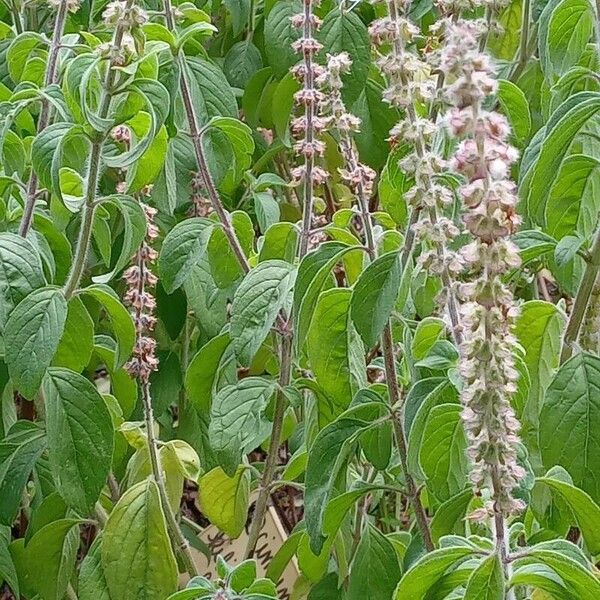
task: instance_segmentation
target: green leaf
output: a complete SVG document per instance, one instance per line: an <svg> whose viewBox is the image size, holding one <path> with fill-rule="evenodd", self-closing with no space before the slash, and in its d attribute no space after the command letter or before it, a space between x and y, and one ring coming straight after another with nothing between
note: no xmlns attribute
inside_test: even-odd
<svg viewBox="0 0 600 600"><path fill-rule="evenodd" d="M523 91L513 83L507 80L499 80L498 85L498 100L504 112L509 120L514 135L522 148L530 134L532 125L528 101Z"/></svg>
<svg viewBox="0 0 600 600"><path fill-rule="evenodd" d="M296 2L276 2L270 11L265 21L264 28L265 50L267 60L277 78L283 77L290 67L300 60L290 45L299 37L299 31L291 25L291 17L301 11L300 4Z"/></svg>
<svg viewBox="0 0 600 600"><path fill-rule="evenodd" d="M212 230L213 224L210 220L202 218L191 218L180 222L168 232L163 242L158 262L159 273L161 282L166 292L170 294L181 286L185 282L194 266L198 264L206 249Z"/></svg>
<svg viewBox="0 0 600 600"><path fill-rule="evenodd" d="M166 160L168 148L168 136L166 127L162 124L156 132L151 142L141 156L128 168L126 181L127 187L127 193L131 194L139 192L146 186L155 182L162 170ZM134 118L129 120L127 124L134 132L139 139L146 131L147 126L142 120L142 126L134 127L133 123L140 120L140 117L145 116L145 113L139 113Z"/></svg>
<svg viewBox="0 0 600 600"><path fill-rule="evenodd" d="M133 81L128 88L129 92L142 98L144 103L144 112L140 111L130 122L131 127L137 139L137 143L133 143L131 148L120 154L108 153L103 154L103 160L108 166L122 168L127 167L137 162L142 165L146 164L146 169L155 159L146 153L159 133L169 114L169 93L161 83L155 80L139 78ZM162 129L162 141L153 148L153 152L159 152L159 147L163 148L162 153L166 153L166 131ZM140 182L130 181L129 188L134 189ZM160 168L155 168L156 175Z"/></svg>
<svg viewBox="0 0 600 600"><path fill-rule="evenodd" d="M347 598L349 600L362 600L366 598L373 600L388 600L392 598L395 589L401 576L401 572L398 558L393 545L385 536L372 526L370 524L362 534L353 562L349 580Z"/></svg>
<svg viewBox="0 0 600 600"><path fill-rule="evenodd" d="M435 513L430 525L433 542L437 544L442 536L454 534L463 535L465 532L465 516L469 506L474 497L473 489L468 489L461 492L442 503Z"/></svg>
<svg viewBox="0 0 600 600"><path fill-rule="evenodd" d="M46 447L46 440L44 431L36 424L26 421L18 421L8 432L5 438L0 441L0 523L4 525L11 525L16 516L21 500L22 493L33 469Z"/></svg>
<svg viewBox="0 0 600 600"><path fill-rule="evenodd" d="M427 317L418 323L416 330L412 339L411 347L412 357L416 361L424 359L428 354L445 330L444 322L440 319L432 317Z"/></svg>
<svg viewBox="0 0 600 600"><path fill-rule="evenodd" d="M404 575L396 589L394 600L402 600L410 598L412 600L423 600L427 594L442 578L455 565L472 554L473 550L469 547L463 546L455 546L442 548L429 553L422 558Z"/></svg>
<svg viewBox="0 0 600 600"><path fill-rule="evenodd" d="M539 224L544 224L546 202L551 188L559 172L562 161L569 147L576 136L594 117L600 110L600 93L582 92L569 98L553 115L546 126L546 134L538 153L524 177L520 187L520 196L526 200L530 218Z"/></svg>
<svg viewBox="0 0 600 600"><path fill-rule="evenodd" d="M543 549L538 549L534 547L527 552L531 557L546 565L555 571L564 582L567 588L577 600L596 600L600 595L600 583L595 575L574 559L562 553L555 551Z"/></svg>
<svg viewBox="0 0 600 600"><path fill-rule="evenodd" d="M290 121L293 116L294 98L295 93L299 91L300 87L299 83L291 73L287 73L277 84L273 92L272 101L272 115L275 132L285 145L289 147L291 144L290 139Z"/></svg>
<svg viewBox="0 0 600 600"><path fill-rule="evenodd" d="M254 74L263 67L261 54L257 47L249 40L243 40L233 45L227 53L224 59L223 67L223 71L227 79L231 86L243 89Z"/></svg>
<svg viewBox="0 0 600 600"><path fill-rule="evenodd" d="M32 31L26 31L19 35L11 42L5 57L6 63L10 76L15 83L21 82L27 63L33 50L45 43L45 39L39 33Z"/></svg>
<svg viewBox="0 0 600 600"><path fill-rule="evenodd" d="M540 57L546 76L550 78L562 75L571 67L578 63L587 45L593 30L593 19L591 5L587 0L561 0L553 9L549 20L541 19L540 44ZM546 33L543 28L546 23L548 28Z"/></svg>
<svg viewBox="0 0 600 600"><path fill-rule="evenodd" d="M102 537L100 534L94 541L87 554L81 563L78 587L78 596L79 600L111 600L110 594L108 588L101 562L101 545Z"/></svg>
<svg viewBox="0 0 600 600"><path fill-rule="evenodd" d="M234 253L221 226L214 228L208 244L207 253L211 273L217 286L221 288L228 288L242 276L243 272L238 259ZM247 213L235 210L230 217L232 226L245 253L249 254L252 249L254 237L254 228L251 220Z"/></svg>
<svg viewBox="0 0 600 600"><path fill-rule="evenodd" d="M287 222L279 222L270 226L265 232L259 254L259 262L275 259L284 260L293 264L298 242L298 229L294 224Z"/></svg>
<svg viewBox="0 0 600 600"><path fill-rule="evenodd" d="M0 271L3 275L0 279L0 331L4 328L7 319L12 310L29 294L36 289L42 287L46 284L39 255L32 243L15 234L4 232L0 234Z"/></svg>
<svg viewBox="0 0 600 600"><path fill-rule="evenodd" d="M5 359L8 366L10 376L16 388L27 398L32 398L36 395L45 372L52 360L58 347L64 328L67 315L67 303L60 289L45 287L34 291L18 304L7 321L4 334L6 349Z"/></svg>
<svg viewBox="0 0 600 600"><path fill-rule="evenodd" d="M307 339L307 356L316 381L323 391L328 401L319 403L319 419L321 424L329 422L344 411L349 405L359 382L356 378L361 377L363 372L354 368L359 352L364 364L364 351L361 343L352 332L349 316L352 291L346 288L333 288L321 293L318 298Z"/></svg>
<svg viewBox="0 0 600 600"><path fill-rule="evenodd" d="M65 205L70 211L75 213L79 211L84 203L85 183L81 175L73 169L66 167L59 168L59 175L58 175L60 195Z"/></svg>
<svg viewBox="0 0 600 600"><path fill-rule="evenodd" d="M330 54L338 54L345 51L350 57L353 62L350 71L342 77L344 94L347 102L351 103L359 96L364 87L368 77L370 63L369 38L366 26L355 11L345 11L334 9L327 13L317 37L324 47L321 58L324 65L326 61L325 50Z"/></svg>
<svg viewBox="0 0 600 600"><path fill-rule="evenodd" d="M218 116L212 118L209 122L208 126L223 132L226 136L233 151L234 162L233 167L234 172L233 181L237 184L242 178L244 172L250 167L255 146L252 136L252 131L249 126L237 119L223 116Z"/></svg>
<svg viewBox="0 0 600 600"><path fill-rule="evenodd" d="M501 9L497 20L499 27L490 32L487 45L495 57L503 60L512 61L519 46L521 29L522 15L522 0L516 0Z"/></svg>
<svg viewBox="0 0 600 600"><path fill-rule="evenodd" d="M476 569L474 569L468 581L464 597L465 600L504 600L505 596L505 585L503 568L498 554L494 553L483 560Z"/></svg>
<svg viewBox="0 0 600 600"><path fill-rule="evenodd" d="M366 486L340 494L329 501L325 510L322 523L323 533L327 536L332 536L336 534L341 526L350 510L358 500L367 494L379 489L377 485L364 485Z"/></svg>
<svg viewBox="0 0 600 600"><path fill-rule="evenodd" d="M118 598L122 600L156 600L167 597L177 590L177 564L172 550L156 483L150 478L133 486L124 493L110 514L104 530L101 548L101 560L111 598Z"/></svg>
<svg viewBox="0 0 600 600"><path fill-rule="evenodd" d="M381 171L377 189L382 208L391 216L398 225L405 226L407 221L408 213L408 208L407 203L404 199L404 194L411 187L410 180L400 168L399 164L402 157L405 153L405 149L401 147L390 152L386 162Z"/></svg>
<svg viewBox="0 0 600 600"><path fill-rule="evenodd" d="M213 400L211 411L211 420L209 428L209 437L211 445L219 457L221 465L228 474L233 474L241 459L242 455L257 447L269 434L271 425L263 415L275 387L274 383L260 377L250 377L240 380L237 384L226 386L220 390Z"/></svg>
<svg viewBox="0 0 600 600"><path fill-rule="evenodd" d="M252 197L259 227L261 232L265 232L269 227L275 224L279 221L281 213L279 204L277 200L270 191L264 192L253 192Z"/></svg>
<svg viewBox="0 0 600 600"><path fill-rule="evenodd" d="M114 370L119 369L130 356L135 342L135 326L131 314L121 302L118 296L112 289L105 285L95 284L80 290L79 294L90 296L100 303L110 320L117 344L113 363L110 367Z"/></svg>
<svg viewBox="0 0 600 600"><path fill-rule="evenodd" d="M211 62L195 57L186 57L185 63L188 81L195 111L201 125L206 124L213 117L218 116L237 117L237 102L230 86L222 71Z"/></svg>
<svg viewBox="0 0 600 600"><path fill-rule="evenodd" d="M521 309L521 313L517 320L515 331L519 342L525 351L524 359L531 378L531 383L529 397L523 414L525 422L533 427L536 432L539 419L539 412L544 391L550 382L559 364L559 358L561 334L564 324L564 318L555 305L541 301L535 300L524 303Z"/></svg>
<svg viewBox="0 0 600 600"><path fill-rule="evenodd" d="M355 327L368 348L372 348L378 341L388 321L397 299L399 290L401 275L400 256L398 252L390 252L379 257L369 264L360 276L354 287L351 300L351 316Z"/></svg>
<svg viewBox="0 0 600 600"><path fill-rule="evenodd" d="M300 263L294 289L294 311L296 315L296 344L298 349L302 348L310 326L318 300L319 295L331 279L331 271L347 252L358 249L338 241L324 242L315 250L307 254Z"/></svg>
<svg viewBox="0 0 600 600"><path fill-rule="evenodd" d="M574 485L584 490L595 500L600 500L600 465L597 459L600 448L600 433L596 425L600 417L600 405L597 394L600 390L600 357L581 352L562 365L546 391L542 407L543 417L540 421L539 443L543 462L546 469L557 464L563 466L573 478Z"/></svg>
<svg viewBox="0 0 600 600"><path fill-rule="evenodd" d="M216 27L206 20L202 20L195 22L188 26L179 33L177 46L181 50L187 41L192 39L197 36L199 37L210 36L217 31ZM206 13L203 13L203 17L210 18Z"/></svg>
<svg viewBox="0 0 600 600"><path fill-rule="evenodd" d="M63 600L66 590L75 567L79 542L78 520L69 518L55 521L45 526L35 534L25 548L25 552L30 580L34 588L43 600Z"/></svg>
<svg viewBox="0 0 600 600"><path fill-rule="evenodd" d="M389 152L389 145L387 141L391 129L397 121L397 111L382 101L382 87L374 81L369 79L357 99L352 105L351 112L361 119L361 128L359 133L355 134L356 144L360 154L361 160L373 168L378 169L385 165Z"/></svg>
<svg viewBox="0 0 600 600"><path fill-rule="evenodd" d="M227 9L231 17L232 22L233 36L236 37L246 28L250 15L250 11L252 6L249 0L224 0L223 3Z"/></svg>
<svg viewBox="0 0 600 600"><path fill-rule="evenodd" d="M598 210L594 193L594 184L600 174L600 161L588 156L576 154L565 157L557 177L549 193L546 206L546 232L558 240L569 235L580 233L583 237L589 236L595 230Z"/></svg>
<svg viewBox="0 0 600 600"><path fill-rule="evenodd" d="M189 400L200 414L208 414L212 403L213 390L224 370L222 365L226 361L231 361L232 355L230 344L230 338L228 333L223 333L209 340L192 359L187 369L185 377L185 387Z"/></svg>
<svg viewBox="0 0 600 600"><path fill-rule="evenodd" d="M284 261L276 260L262 262L247 274L235 292L232 305L231 324L231 336L236 355L240 363L245 366L249 366L256 353L264 341L274 323L279 311L286 308L294 282L296 273L292 265Z"/></svg>
<svg viewBox="0 0 600 600"><path fill-rule="evenodd" d="M0 537L0 582L4 581L12 591L17 599L20 597L18 577L13 560L9 551L8 540L1 536Z"/></svg>
<svg viewBox="0 0 600 600"><path fill-rule="evenodd" d="M61 146L61 140L64 140L70 131L74 127L72 123L59 122L50 125L36 136L32 142L31 153L32 166L38 177L41 185L49 189L53 189L53 166L54 157ZM56 174L58 177L58 165L56 165Z"/></svg>
<svg viewBox="0 0 600 600"><path fill-rule="evenodd" d="M93 508L107 479L112 461L113 447L113 427L110 414L102 397L94 385L82 376L68 369L49 368L43 387L46 410L48 444L51 467L59 491L67 503L82 514L88 514Z"/></svg>
<svg viewBox="0 0 600 600"><path fill-rule="evenodd" d="M235 472L234 477L229 477L219 466L202 476L199 482L199 501L201 509L207 518L230 538L235 539L241 535L247 520L249 502L250 474L247 468L240 466Z"/></svg>
<svg viewBox="0 0 600 600"><path fill-rule="evenodd" d="M459 404L458 392L447 378L428 378L417 382L410 391L406 399L405 416L405 426L408 437L408 459L409 469L420 478L425 479L419 460L420 452L424 437L425 429L431 410L438 405L454 403Z"/></svg>
<svg viewBox="0 0 600 600"><path fill-rule="evenodd" d="M53 365L68 368L74 371L81 372L88 365L93 351L94 339L94 323L82 301L76 296L69 300L65 328L53 360Z"/></svg>
<svg viewBox="0 0 600 600"><path fill-rule="evenodd" d="M427 420L420 449L419 460L433 494L441 501L445 501L463 490L466 486L469 467L466 451L467 445L461 418L462 409L460 405L452 404L442 404L432 408Z"/></svg>
<svg viewBox="0 0 600 600"><path fill-rule="evenodd" d="M567 267L577 255L579 251L585 243L585 240L577 236L568 235L561 238L555 249L554 256L554 263L559 267Z"/></svg>
<svg viewBox="0 0 600 600"><path fill-rule="evenodd" d="M550 477L537 478L535 481L546 485L561 497L567 504L571 510L588 548L592 555L600 554L600 532L596 524L600 521L600 508L587 493L576 487L566 482Z"/></svg>
<svg viewBox="0 0 600 600"><path fill-rule="evenodd" d="M324 543L323 530L323 521L326 508L333 493L334 485L339 471L342 466L353 443L368 424L358 419L341 417L331 423L319 432L310 449L305 479L305 519L307 531L310 537L310 547L316 553L320 553Z"/></svg>
<svg viewBox="0 0 600 600"><path fill-rule="evenodd" d="M131 258L139 248L146 234L146 219L145 214L139 203L129 197L117 195L109 197L104 203L103 206L109 205L115 207L119 212L123 220L123 236L120 254L115 263L112 270L108 273L92 277L92 281L101 284L107 283L113 279L119 272L131 262Z"/></svg>

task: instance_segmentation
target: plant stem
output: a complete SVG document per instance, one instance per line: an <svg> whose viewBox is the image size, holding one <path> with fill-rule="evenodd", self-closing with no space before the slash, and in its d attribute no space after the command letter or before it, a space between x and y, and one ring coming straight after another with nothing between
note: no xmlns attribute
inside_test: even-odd
<svg viewBox="0 0 600 600"><path fill-rule="evenodd" d="M412 505L427 551L433 551L434 547L427 519L416 484L409 470L406 436L401 420L397 415L393 415L393 423L395 438L407 487L407 494ZM401 399L396 370L396 358L394 349L391 322L387 321L381 341L386 377L391 407L396 407L400 405ZM368 201L361 183L356 186L356 192L362 217L368 251L371 259L375 259L377 252L374 239L373 228L368 206ZM351 169L357 164L356 152L350 140L343 136L342 151Z"/></svg>
<svg viewBox="0 0 600 600"><path fill-rule="evenodd" d="M181 71L180 88L189 128L200 175L212 206L219 219L230 245L244 273L250 272L250 266L236 233L231 224L209 170L202 144L201 136L188 82L185 61L177 56ZM280 389L276 397L270 445L261 482L261 486L254 513L254 517L246 550L246 555L253 555L267 508L271 485L277 461L286 402L285 396ZM293 345L290 331L285 331L283 337L281 347L281 363L279 383L281 389L290 384L292 356ZM170 0L164 0L166 24L169 30L173 31L175 27L172 8ZM285 329L292 318L286 320L280 312L278 321Z"/></svg>
<svg viewBox="0 0 600 600"><path fill-rule="evenodd" d="M178 54L175 59L181 69L180 88L188 125L200 175L213 209L217 215L230 245L244 273L249 273L250 266L222 202L209 169L202 143L202 135L198 126L198 121L193 104L189 85L187 81L187 66L185 60ZM174 32L175 28L172 5L170 0L165 0L164 3L166 23L169 30Z"/></svg>
<svg viewBox="0 0 600 600"><path fill-rule="evenodd" d="M273 420L273 426L270 438L269 447L261 480L259 493L256 503L245 552L245 558L252 558L262 527L267 508L278 459L286 404L286 400L283 388L289 385L291 377L293 342L291 332L281 338L281 363L279 379L279 389L276 396Z"/></svg>
<svg viewBox="0 0 600 600"><path fill-rule="evenodd" d="M590 259L586 264L585 269L564 334L560 360L561 364L567 361L571 356L573 352L573 345L576 341L584 318L596 279L600 270L600 228L599 226L590 252Z"/></svg>
<svg viewBox="0 0 600 600"><path fill-rule="evenodd" d="M55 21L53 35L51 43L45 75L44 86L46 88L56 82L58 53L59 53L67 15L67 0L62 0L59 6ZM26 237L31 227L36 199L38 191L38 181L37 174L32 170L28 183L24 210L19 227L19 235ZM40 133L48 127L50 119L50 104L46 98L43 98L37 128L37 133Z"/></svg>
<svg viewBox="0 0 600 600"><path fill-rule="evenodd" d="M15 4L14 0L10 1L10 7L13 18L13 23L15 27L17 34L20 34L24 32L21 16Z"/></svg>
<svg viewBox="0 0 600 600"><path fill-rule="evenodd" d="M293 314L286 321L280 312L279 324L283 321L282 329L283 333L281 344L280 361L279 390L276 397L272 431L260 489L251 526L245 553L246 558L252 558L262 528L278 458L286 404L286 400L283 390L290 383L293 352L293 333L288 323L293 323ZM301 262L307 253L310 237L314 205L313 182L314 153L305 153L302 217L298 257ZM304 70L304 89L308 91L315 89L314 73L311 52L303 52ZM314 140L314 104L308 101L305 105L305 142L310 145ZM304 0L303 10L304 14L303 35L304 39L311 39L313 23L312 0Z"/></svg>
<svg viewBox="0 0 600 600"><path fill-rule="evenodd" d="M520 64L526 64L528 57L528 51L527 53L529 39L531 10L531 0L523 0L521 33L520 38L518 59Z"/></svg>
<svg viewBox="0 0 600 600"><path fill-rule="evenodd" d="M82 210L81 225L73 264L63 290L66 300L70 299L78 287L85 268L88 250L91 242L95 209L94 201L99 177L102 142L93 142L90 160L90 165L87 180L86 199Z"/></svg>
<svg viewBox="0 0 600 600"><path fill-rule="evenodd" d="M407 494L412 505L427 550L432 551L434 546L426 516L415 481L409 471L406 437L400 418L396 414L392 415L396 444L400 457L401 464L407 487ZM397 408L401 403L401 399L396 370L396 358L393 341L391 322L388 320L381 338L381 347L384 359L386 379L389 392L390 406ZM358 181L354 189L358 202L363 224L366 245L370 259L374 260L377 255L377 249L367 194L362 181ZM345 131L339 131L340 149L349 171L353 172L357 170L359 165L359 158L350 133ZM408 253L406 253L406 244L402 258L403 267L410 258L414 237L411 237ZM411 218L418 219L418 212L414 209Z"/></svg>
<svg viewBox="0 0 600 600"><path fill-rule="evenodd" d="M499 510L494 510L494 528L495 549L498 556L504 572L504 577L507 582L512 574L512 569L508 561L509 553L509 541L507 535L507 528L505 518ZM494 496L498 495L501 485L497 471L494 467L492 470L492 485L494 492ZM511 589L506 596L506 600L514 600L514 593Z"/></svg>
<svg viewBox="0 0 600 600"><path fill-rule="evenodd" d="M396 443L405 480L409 499L412 505L417 523L422 535L424 544L428 551L433 551L435 548L425 510L420 499L420 491L417 487L408 467L408 453L406 437L400 415L394 415L393 424ZM400 391L397 379L391 323L387 323L383 333L382 342L385 370L391 405L396 406L400 405L401 401Z"/></svg>
<svg viewBox="0 0 600 600"><path fill-rule="evenodd" d="M157 450L157 444L154 426L154 416L150 393L150 385L149 381L141 381L141 386L144 414L149 452L153 475L157 485L171 540L181 558L187 573L192 577L199 575L199 571L195 564L189 543L183 534L172 510L169 502L162 470Z"/></svg>
<svg viewBox="0 0 600 600"><path fill-rule="evenodd" d="M76 252L72 268L64 287L65 298L69 299L78 288L83 274L92 237L96 192L98 187L101 167L101 153L107 132L98 134L92 143L86 186L85 202L82 213L82 224L80 229ZM115 84L116 72L113 68L115 59L110 58L99 103L98 116L103 119L107 118L110 108L113 88ZM117 23L112 40L112 47L114 54L119 52L128 25L124 19L120 19ZM126 10L130 9L133 4L133 0L127 0Z"/></svg>

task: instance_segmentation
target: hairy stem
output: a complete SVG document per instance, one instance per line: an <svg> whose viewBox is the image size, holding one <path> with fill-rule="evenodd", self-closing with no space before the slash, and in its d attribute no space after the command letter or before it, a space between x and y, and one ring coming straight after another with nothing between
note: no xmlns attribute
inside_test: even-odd
<svg viewBox="0 0 600 600"><path fill-rule="evenodd" d="M62 0L59 6L55 21L53 35L51 43L45 75L44 86L46 88L56 82L57 74L57 62L59 53L67 15L67 0ZM28 182L24 210L19 227L19 235L26 237L31 227L36 199L38 192L38 181L37 174L32 170ZM38 135L49 126L50 119L50 102L45 98L43 98L37 128Z"/></svg>
<svg viewBox="0 0 600 600"><path fill-rule="evenodd" d="M420 495L415 482L408 468L408 456L406 436L401 420L398 416L394 414L393 423L396 443L407 488L408 496L412 505L419 528L423 537L424 543L428 551L435 550L425 511L420 499ZM393 341L391 322L387 322L381 340L381 345L384 361L386 378L391 406L397 409L400 405L401 399L396 370L396 358ZM363 223L368 251L371 259L376 258L377 252L368 201L362 183L358 183L356 191ZM358 161L356 151L348 134L341 134L341 147L343 155L351 170L357 167Z"/></svg>
<svg viewBox="0 0 600 600"><path fill-rule="evenodd" d="M157 443L154 426L154 416L150 393L150 384L147 380L141 382L141 387L148 446L153 475L157 485L171 540L182 560L186 572L192 577L199 575L199 571L195 564L189 543L183 534L171 508L166 490L165 482L157 449Z"/></svg>
<svg viewBox="0 0 600 600"><path fill-rule="evenodd" d="M104 142L106 138L107 131L96 136L92 144L86 187L85 202L82 212L82 223L79 234L73 265L64 288L65 297L69 299L77 289L82 278L92 237L96 193L99 182L101 166L101 155ZM99 103L98 116L103 119L108 118L116 76L116 72L113 68L116 59L110 58ZM119 54L123 38L128 26L125 20L121 19L117 23L114 33L112 43L113 54ZM133 0L127 0L126 10L130 9L133 4Z"/></svg>
<svg viewBox="0 0 600 600"><path fill-rule="evenodd" d="M92 146L89 169L87 178L86 197L85 203L82 209L81 222L75 255L72 267L63 290L66 300L70 299L78 287L85 268L88 250L91 243L95 210L94 200L100 172L100 158L102 142L95 142Z"/></svg>
<svg viewBox="0 0 600 600"><path fill-rule="evenodd" d="M512 569L509 563L509 544L507 527L505 519L500 511L495 510L494 515L494 523L493 527L496 553L497 553L504 572L505 581L509 580L512 574ZM495 497L497 496L501 487L499 476L496 469L492 469L492 485ZM514 600L515 598L513 589L506 594L506 600Z"/></svg>
<svg viewBox="0 0 600 600"><path fill-rule="evenodd" d="M259 493L256 504L253 518L245 551L245 558L252 558L263 524L268 505L268 501L271 491L271 487L274 477L278 459L286 404L283 388L289 385L291 376L293 341L291 335L283 335L281 342L281 363L279 381L279 389L276 396L273 420L273 426L269 443L269 447L261 480Z"/></svg>
<svg viewBox="0 0 600 600"><path fill-rule="evenodd" d="M23 25L19 11L14 0L10 1L10 8L12 15L13 19L13 23L15 27L17 34L21 34L24 30Z"/></svg>
<svg viewBox="0 0 600 600"><path fill-rule="evenodd" d="M201 178L214 211L217 215L230 245L244 273L250 272L250 265L222 202L209 170L204 150L189 86L186 77L185 61L178 56L181 72L180 88L194 150ZM267 508L271 485L277 461L285 410L285 397L281 390L277 393L270 444L255 510L254 517L246 550L248 557L253 555L257 541ZM279 384L282 389L290 382L293 345L290 332L286 332L283 337L281 347ZM171 0L164 0L167 27L172 31L175 29ZM288 320L280 313L277 321L283 328L287 328Z"/></svg>
<svg viewBox="0 0 600 600"><path fill-rule="evenodd" d="M181 69L180 88L188 125L200 175L213 209L217 215L230 245L244 273L249 272L250 266L239 240L232 226L231 222L222 202L209 169L204 149L202 145L202 134L198 125L198 121L193 103L190 89L187 79L187 66L185 60L180 54L174 57ZM174 31L175 27L173 16L173 9L170 0L165 0L164 3L166 23L169 30Z"/></svg>
<svg viewBox="0 0 600 600"><path fill-rule="evenodd" d="M406 437L400 415L394 415L393 424L396 444L399 454L402 470L405 478L408 496L414 511L416 520L422 535L424 544L428 551L433 551L435 548L425 510L420 498L420 492L410 472L408 465L408 451ZM401 396L396 373L396 366L391 323L388 322L384 330L382 338L382 345L386 377L390 399L390 404L396 408L401 404Z"/></svg>
<svg viewBox="0 0 600 600"><path fill-rule="evenodd" d="M586 265L585 269L564 334L560 360L561 364L565 362L572 356L573 350L573 345L577 340L579 333L600 268L600 227L596 234L590 253L590 258Z"/></svg>

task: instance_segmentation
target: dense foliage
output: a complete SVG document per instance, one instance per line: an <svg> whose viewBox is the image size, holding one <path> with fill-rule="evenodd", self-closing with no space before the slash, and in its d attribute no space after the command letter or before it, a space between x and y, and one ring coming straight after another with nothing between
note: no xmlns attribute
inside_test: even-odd
<svg viewBox="0 0 600 600"><path fill-rule="evenodd" d="M172 4L172 0L3 0L0 9L0 595L3 599L156 600L214 599L406 600L599 600L600 580L594 561L600 554L600 141L599 9L585 0L391 0L373 3L345 0L202 0ZM243 556L212 557L211 578L199 565L208 526L244 543ZM284 543L266 558L255 551L272 504L288 532ZM281 577L290 562L299 570L291 589L281 593Z"/></svg>

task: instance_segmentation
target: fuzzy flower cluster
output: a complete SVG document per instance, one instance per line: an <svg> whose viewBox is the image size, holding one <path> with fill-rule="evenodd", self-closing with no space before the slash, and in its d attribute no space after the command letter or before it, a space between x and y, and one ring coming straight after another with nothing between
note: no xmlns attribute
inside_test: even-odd
<svg viewBox="0 0 600 600"><path fill-rule="evenodd" d="M425 213L413 228L417 241L425 242L428 248L419 255L419 264L435 275L442 275L446 286L455 275L463 271L464 265L460 255L450 250L451 241L460 233L452 221L441 215L444 208L454 201L454 193L444 184L443 175L447 172L448 166L441 156L431 149L434 136L439 132L439 126L430 119L420 115L415 107L423 103L430 103L435 99L437 80L427 55L427 61L408 49L420 31L408 18L409 3L404 0L387 0L387 15L373 22L370 27L370 36L380 55L377 63L388 83L384 93L384 100L391 105L403 109L403 118L390 130L390 141L394 144L402 142L410 145L413 150L400 161L400 167L413 181L413 186L403 196L416 210ZM451 290L445 290L447 296Z"/></svg>
<svg viewBox="0 0 600 600"><path fill-rule="evenodd" d="M345 167L338 170L342 179L355 194L368 199L372 194L376 174L374 170L360 162L357 151L352 139L353 134L359 132L361 123L360 119L346 109L342 96L342 90L343 86L342 75L349 72L352 64L351 57L345 52L335 55L328 54L326 68L321 78L325 95L320 107L321 111L321 118L327 122L329 127L338 131L340 149L345 162Z"/></svg>
<svg viewBox="0 0 600 600"><path fill-rule="evenodd" d="M151 266L157 258L157 251L150 245L158 236L158 229L154 222L154 218L157 212L155 208L142 204L146 217L147 224L146 237L135 257L133 265L126 270L123 277L127 285L124 301L132 309L136 331L136 341L131 360L124 366L131 377L138 378L142 384L147 384L151 373L158 369L158 360L155 354L156 340L150 335L156 324L156 318L153 313L156 307L156 299L147 289L156 286L157 278L151 271Z"/></svg>
<svg viewBox="0 0 600 600"><path fill-rule="evenodd" d="M302 30L302 36L292 44L293 49L302 56L302 60L291 69L293 76L301 83L302 87L294 96L295 103L304 109L303 115L293 119L291 127L293 134L298 137L294 147L295 152L304 158L304 164L293 169L292 176L295 183L303 183L307 185L318 185L324 183L328 175L325 170L315 165L315 157L322 157L325 150L325 144L319 137L327 125L327 121L317 116L318 108L324 97L319 84L325 71L323 67L315 62L315 55L322 49L322 45L313 36L314 31L320 27L322 21L312 13L314 0L304 0L303 12L292 17L292 26Z"/></svg>
<svg viewBox="0 0 600 600"><path fill-rule="evenodd" d="M324 99L324 95L320 88L322 84L325 69L315 61L316 54L324 47L313 35L320 28L322 21L313 12L314 7L321 0L303 0L303 11L291 18L291 25L303 33L291 46L303 59L290 70L302 87L294 96L295 103L302 111L302 115L293 119L291 126L292 133L296 138L293 150L303 159L303 163L291 170L292 183L303 187L303 202L305 214L303 218L303 228L313 228L318 225L310 213L314 202L314 186L324 184L328 177L328 172L316 163L316 159L322 157L325 151L325 144L320 137L329 122L318 115L318 109ZM311 240L312 246L320 240ZM301 248L301 252L307 250Z"/></svg>
<svg viewBox="0 0 600 600"><path fill-rule="evenodd" d="M476 489L491 488L494 502L487 508L506 516L522 509L522 504L512 493L526 473L517 461L519 423L509 401L517 388L518 372L515 367L514 354L517 344L513 329L518 310L511 291L503 282L502 275L521 264L518 249L509 239L520 221L515 209L517 200L515 184L510 180L510 167L518 157L517 151L508 144L509 126L504 116L483 109L483 101L497 90L493 69L488 56L479 51L479 37L486 26L481 21L448 22L445 34L446 41L441 56L441 66L449 83L446 92L453 105L445 119L450 135L459 139L451 166L467 180L460 189L464 210L464 223L473 240L460 250L465 263L469 281L460 285L461 321L464 331L460 370L464 383L462 394L463 420L469 443L469 454L473 463L471 479Z"/></svg>
<svg viewBox="0 0 600 600"><path fill-rule="evenodd" d="M148 15L144 9L134 4L128 7L126 0L113 0L107 4L102 14L105 24L113 26L120 22L126 25L127 29L133 29L142 25L148 21Z"/></svg>
<svg viewBox="0 0 600 600"><path fill-rule="evenodd" d="M126 64L131 57L135 56L137 51L135 40L131 31L144 25L148 20L148 14L144 9L134 4L129 3L124 0L113 0L107 4L102 14L105 25L116 30L120 29L120 34L115 37L112 41L99 44L96 50L102 57L110 59L114 65L122 66Z"/></svg>
<svg viewBox="0 0 600 600"><path fill-rule="evenodd" d="M81 0L48 0L48 4L51 9L58 11L63 3L66 3L66 8L68 12L75 13L80 9L81 4Z"/></svg>

